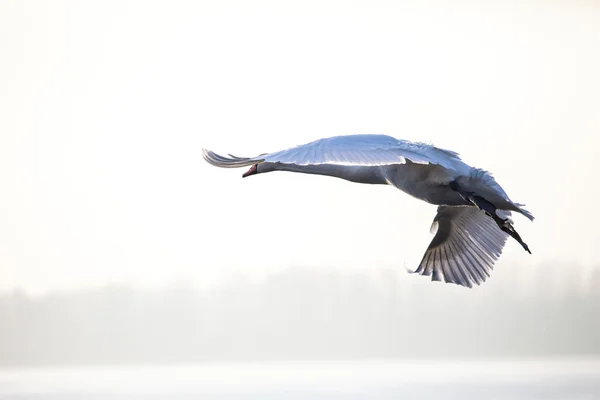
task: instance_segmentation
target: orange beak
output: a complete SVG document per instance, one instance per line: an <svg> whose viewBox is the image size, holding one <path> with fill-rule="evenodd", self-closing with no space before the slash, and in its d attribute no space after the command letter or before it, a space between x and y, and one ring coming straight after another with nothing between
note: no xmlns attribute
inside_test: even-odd
<svg viewBox="0 0 600 400"><path fill-rule="evenodd" d="M243 179L244 178L257 173L257 164L255 164L251 166L249 170L242 175Z"/></svg>

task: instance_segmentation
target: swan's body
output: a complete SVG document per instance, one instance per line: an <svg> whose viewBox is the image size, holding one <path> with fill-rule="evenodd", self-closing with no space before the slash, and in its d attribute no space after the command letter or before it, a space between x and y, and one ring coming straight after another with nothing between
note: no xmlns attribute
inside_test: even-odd
<svg viewBox="0 0 600 400"><path fill-rule="evenodd" d="M204 158L211 164L223 168L252 167L243 176L274 171L287 171L332 176L359 183L391 185L419 199L438 206L438 213L434 220L437 232L415 272L425 275L432 275L432 279L468 286L484 282L496 259L500 256L508 235L512 236L529 251L506 217L513 211L520 213L533 221L533 216L519 204L512 202L501 187L488 172L465 164L455 152L437 148L431 145L400 140L384 135L350 135L322 139L300 146L251 158L225 157L203 149Z"/></svg>

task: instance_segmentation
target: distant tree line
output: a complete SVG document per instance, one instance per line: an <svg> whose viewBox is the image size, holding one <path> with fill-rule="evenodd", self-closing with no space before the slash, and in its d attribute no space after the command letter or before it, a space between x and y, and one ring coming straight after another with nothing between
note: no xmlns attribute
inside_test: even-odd
<svg viewBox="0 0 600 400"><path fill-rule="evenodd" d="M82 291L50 293L42 297L33 297L17 292L0 296L0 365L11 365L118 363L156 363L205 361L393 358L410 357L495 357L600 354L600 269L589 275L583 288L578 282L562 281L560 287L545 284L543 276L536 286L509 281L492 284L494 277L483 286L471 290L429 281L416 276L407 279L404 273L392 270L352 271L294 268L272 275L260 283L237 279L209 290L200 290L184 285L174 286L158 291L142 291L123 286L112 286ZM568 267L554 266L543 272L550 273Z"/></svg>

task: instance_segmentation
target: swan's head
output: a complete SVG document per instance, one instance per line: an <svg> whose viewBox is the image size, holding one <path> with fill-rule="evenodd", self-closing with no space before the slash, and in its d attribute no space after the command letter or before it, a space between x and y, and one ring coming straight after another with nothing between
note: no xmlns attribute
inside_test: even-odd
<svg viewBox="0 0 600 400"><path fill-rule="evenodd" d="M244 178L252 175L269 172L276 170L276 163L263 162L259 162L259 163L252 165L249 170L245 172L242 176Z"/></svg>
<svg viewBox="0 0 600 400"><path fill-rule="evenodd" d="M251 166L249 170L242 175L243 178L253 175L258 173L258 165L260 164L255 164Z"/></svg>

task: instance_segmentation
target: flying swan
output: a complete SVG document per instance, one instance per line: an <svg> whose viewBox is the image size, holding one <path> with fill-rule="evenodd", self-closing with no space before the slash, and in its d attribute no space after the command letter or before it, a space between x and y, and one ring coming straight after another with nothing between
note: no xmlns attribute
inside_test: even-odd
<svg viewBox="0 0 600 400"><path fill-rule="evenodd" d="M242 177L274 171L285 171L332 176L359 183L391 185L416 198L438 206L431 230L435 234L418 267L412 272L432 277L433 281L443 281L469 287L483 283L489 275L509 236L513 237L527 252L532 253L514 228L509 218L512 211L522 214L532 221L535 217L520 204L512 202L503 189L487 171L469 166L462 161L457 153L425 144L396 139L386 135L349 135L326 138L289 149L248 158L219 155L203 148L203 157L209 164L224 168L251 167Z"/></svg>

